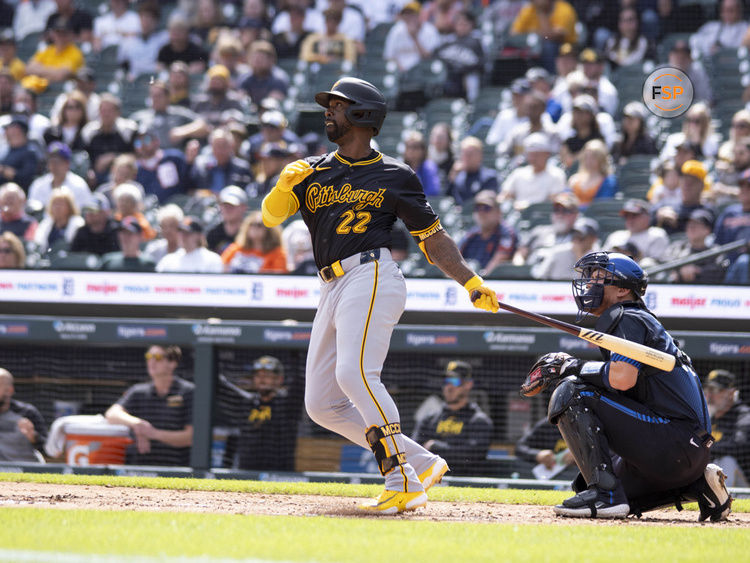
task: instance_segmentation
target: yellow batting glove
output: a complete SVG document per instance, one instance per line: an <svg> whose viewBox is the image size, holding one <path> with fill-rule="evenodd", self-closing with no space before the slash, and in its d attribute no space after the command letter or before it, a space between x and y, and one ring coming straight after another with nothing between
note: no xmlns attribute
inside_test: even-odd
<svg viewBox="0 0 750 563"><path fill-rule="evenodd" d="M486 311L496 313L499 309L497 294L491 289L484 285L484 281L480 276L476 275L464 284L465 289L469 292L470 298L475 307Z"/></svg>
<svg viewBox="0 0 750 563"><path fill-rule="evenodd" d="M287 193L292 191L293 188L311 174L313 173L314 169L305 161L300 159L285 166L280 175L275 187L279 191Z"/></svg>

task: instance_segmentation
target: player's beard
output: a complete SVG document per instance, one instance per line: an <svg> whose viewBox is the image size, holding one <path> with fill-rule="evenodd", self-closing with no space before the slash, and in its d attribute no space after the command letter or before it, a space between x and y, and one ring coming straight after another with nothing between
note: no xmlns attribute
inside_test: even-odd
<svg viewBox="0 0 750 563"><path fill-rule="evenodd" d="M331 121L332 125L330 128L326 126L326 132L328 140L332 142L335 142L351 131L352 125L348 121L340 125L334 121Z"/></svg>

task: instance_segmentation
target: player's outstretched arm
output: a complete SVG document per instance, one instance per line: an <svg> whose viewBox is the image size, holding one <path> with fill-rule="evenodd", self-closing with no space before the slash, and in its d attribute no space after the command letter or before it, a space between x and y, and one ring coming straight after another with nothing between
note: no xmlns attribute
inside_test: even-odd
<svg viewBox="0 0 750 563"><path fill-rule="evenodd" d="M492 312L497 312L499 308L496 293L484 285L483 279L474 273L465 261L456 244L445 231L441 230L424 240L426 254L432 262L440 268L445 274L464 286L472 297L472 301L475 307Z"/></svg>
<svg viewBox="0 0 750 563"><path fill-rule="evenodd" d="M272 227L280 224L287 218L295 213L300 205L292 193L293 188L315 171L305 160L298 160L285 166L281 173L275 186L264 198L261 206L263 221L267 227Z"/></svg>

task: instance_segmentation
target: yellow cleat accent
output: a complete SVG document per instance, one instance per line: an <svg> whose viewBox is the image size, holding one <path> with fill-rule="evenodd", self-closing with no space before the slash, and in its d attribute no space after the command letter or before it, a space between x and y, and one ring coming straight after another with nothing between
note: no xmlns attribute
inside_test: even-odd
<svg viewBox="0 0 750 563"><path fill-rule="evenodd" d="M383 514L396 514L401 512L414 510L420 507L425 506L428 499L426 494L422 491L411 493L407 493L398 491L384 490L378 497L358 506L362 510L375 512Z"/></svg>
<svg viewBox="0 0 750 563"><path fill-rule="evenodd" d="M433 486L441 482L442 479L446 472L450 470L448 464L444 459L439 457L429 468L419 475L419 479L422 484L425 491L426 492Z"/></svg>

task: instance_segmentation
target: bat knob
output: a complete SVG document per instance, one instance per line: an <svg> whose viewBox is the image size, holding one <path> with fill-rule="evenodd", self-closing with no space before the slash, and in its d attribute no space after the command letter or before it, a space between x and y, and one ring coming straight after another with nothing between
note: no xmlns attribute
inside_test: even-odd
<svg viewBox="0 0 750 563"><path fill-rule="evenodd" d="M480 298L482 294L477 290L475 290L471 292L470 296L470 300L473 302Z"/></svg>

